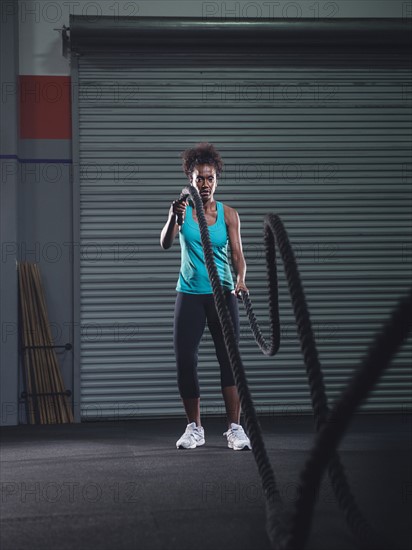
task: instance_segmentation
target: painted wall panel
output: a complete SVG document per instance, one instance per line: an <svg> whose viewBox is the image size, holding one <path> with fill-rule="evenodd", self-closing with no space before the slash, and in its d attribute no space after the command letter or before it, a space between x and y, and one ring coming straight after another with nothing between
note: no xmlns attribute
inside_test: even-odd
<svg viewBox="0 0 412 550"><path fill-rule="evenodd" d="M20 84L19 88L20 96L20 139L63 140L71 139L70 82L70 77L46 76L20 75Z"/></svg>
<svg viewBox="0 0 412 550"><path fill-rule="evenodd" d="M1 7L10 13L7 24L3 17L0 21L0 77L2 85L0 108L1 127L0 132L0 229L1 251L0 274L0 327L1 331L0 354L0 425L17 424L18 414L18 329L17 273L16 268L18 232L18 202L17 191L19 167L17 158L18 150L18 50L18 26L17 11L13 12L13 2L3 2Z"/></svg>

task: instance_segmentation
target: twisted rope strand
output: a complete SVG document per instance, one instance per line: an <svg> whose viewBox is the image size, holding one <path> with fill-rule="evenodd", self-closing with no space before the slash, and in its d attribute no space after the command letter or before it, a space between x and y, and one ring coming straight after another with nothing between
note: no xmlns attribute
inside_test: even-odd
<svg viewBox="0 0 412 550"><path fill-rule="evenodd" d="M254 455L262 481L263 492L268 500L279 506L282 504L272 468L268 458L253 402L249 390L245 372L236 341L232 320L226 304L222 287L214 260L202 201L197 190L194 186L189 186L189 190L195 205L200 229L201 238L205 256L205 261L212 287L217 311L222 328L224 339L237 387L242 408Z"/></svg>
<svg viewBox="0 0 412 550"><path fill-rule="evenodd" d="M299 497L293 511L286 510L277 487L274 473L267 454L237 343L230 314L227 307L215 263L202 201L195 186L190 185L182 190L181 197L191 195L196 208L206 265L225 342L254 456L262 482L263 491L266 499L266 528L273 550L302 550L308 537L317 492L323 471L327 466L333 488L340 506L352 531L356 536L362 548L370 550L387 550L391 546L374 532L362 515L357 506L346 479L343 467L336 452L336 447L346 428L349 420L362 398L368 393L379 377L381 372L388 364L409 330L404 313L397 316L396 311L386 328L385 353L377 352L381 360L379 373L370 373L370 361L365 360L359 375L351 381L341 399L330 416L322 373L304 292L293 251L286 231L279 217L270 213L264 219L264 230L267 276L269 290L270 344L266 342L256 319L249 296L244 293L240 294L256 341L264 355L276 355L280 344L280 331L275 243L279 247L290 294L307 373L316 429L318 436L311 454L300 477ZM335 418L346 414L337 434L333 432ZM370 356L375 357L381 336L377 335L374 346L370 350ZM397 339L392 332L399 328L399 322L404 327ZM321 455L325 448L328 455Z"/></svg>
<svg viewBox="0 0 412 550"><path fill-rule="evenodd" d="M376 333L374 340L361 364L342 393L331 412L327 423L322 426L315 439L315 443L309 457L301 474L302 488L296 503L293 522L301 528L294 530L290 548L300 548L309 525L314 504L313 497L313 490L320 485L322 474L330 461L330 466L336 458L335 451L346 430L355 411L362 401L373 388L407 336L412 327L412 288L407 295L401 298L391 315L380 331ZM379 548L393 548L393 545L388 546L376 537L373 541L363 540L364 547L372 549Z"/></svg>

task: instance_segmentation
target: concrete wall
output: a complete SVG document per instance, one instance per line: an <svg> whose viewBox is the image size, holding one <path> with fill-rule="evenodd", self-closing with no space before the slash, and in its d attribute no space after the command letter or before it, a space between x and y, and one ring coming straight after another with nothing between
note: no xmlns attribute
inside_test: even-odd
<svg viewBox="0 0 412 550"><path fill-rule="evenodd" d="M19 172L18 153L18 105L17 96L18 74L18 18L12 2L7 1L2 4L3 15L0 20L0 75L1 79L0 126L0 159L1 177L0 200L0 235L2 247L2 254L0 268L0 321L1 329L0 372L1 424L16 424L18 416L18 330L17 273L16 268L18 233L18 215L17 188Z"/></svg>

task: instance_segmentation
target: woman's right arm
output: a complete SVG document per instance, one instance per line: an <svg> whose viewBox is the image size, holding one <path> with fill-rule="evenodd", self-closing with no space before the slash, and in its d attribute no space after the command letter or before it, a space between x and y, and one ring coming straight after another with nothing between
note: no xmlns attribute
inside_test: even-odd
<svg viewBox="0 0 412 550"><path fill-rule="evenodd" d="M169 210L169 214L168 219L163 228L160 237L160 243L161 247L165 250L171 247L176 236L179 230L179 226L177 223L177 218L178 214L181 214L184 220L184 218L186 208L186 201L174 201L171 206Z"/></svg>

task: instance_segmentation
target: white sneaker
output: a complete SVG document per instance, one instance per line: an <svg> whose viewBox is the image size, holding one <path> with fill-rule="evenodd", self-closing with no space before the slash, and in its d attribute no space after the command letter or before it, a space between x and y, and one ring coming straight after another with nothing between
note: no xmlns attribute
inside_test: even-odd
<svg viewBox="0 0 412 550"><path fill-rule="evenodd" d="M186 449L192 449L205 444L204 434L204 430L202 426L197 427L195 422L191 422L193 423L188 424L184 433L181 437L176 443L177 449L181 448Z"/></svg>
<svg viewBox="0 0 412 550"><path fill-rule="evenodd" d="M227 438L228 443L228 447L236 450L251 449L251 444L249 439L245 433L242 426L235 423L231 423L231 426L229 430L223 433Z"/></svg>

